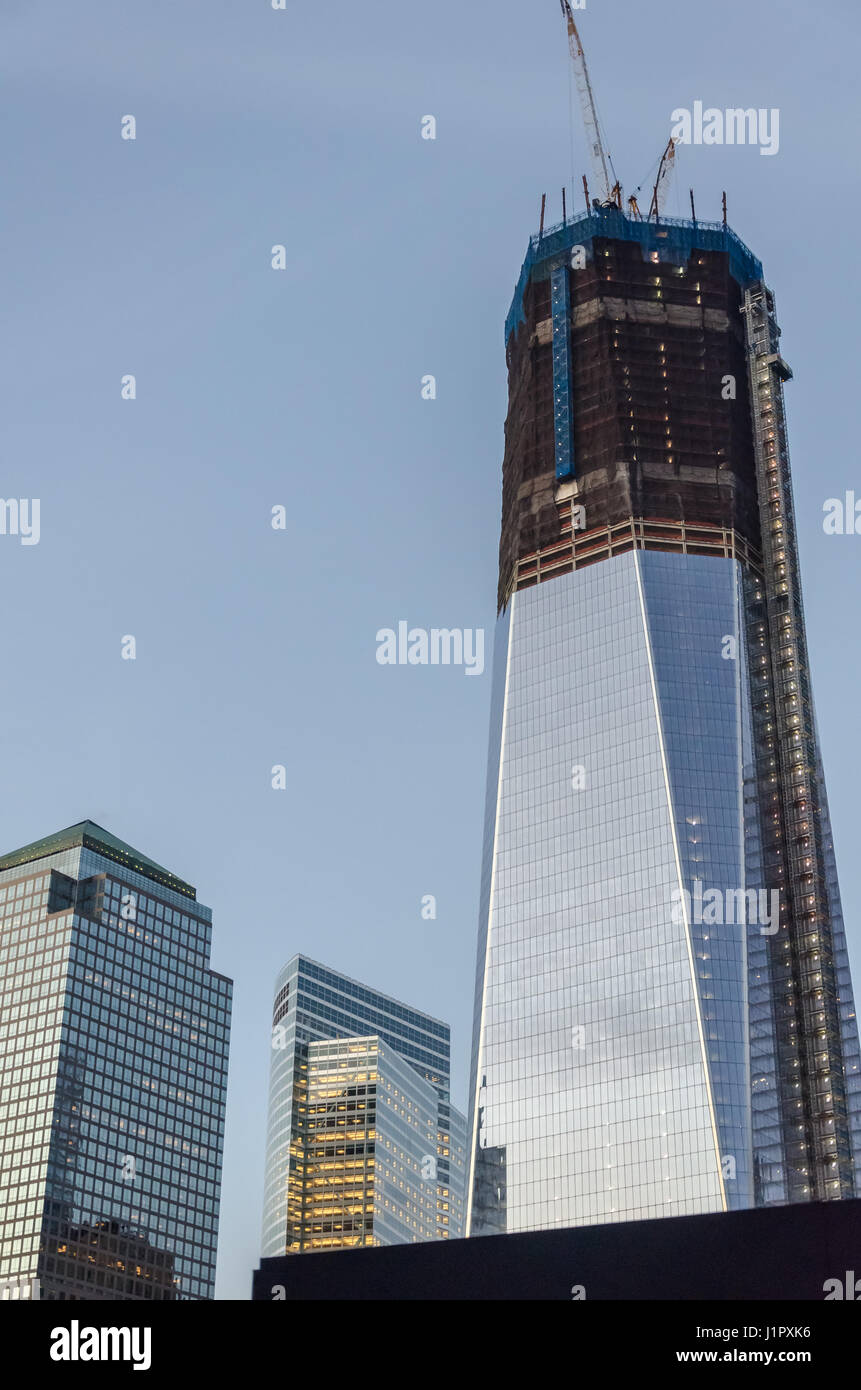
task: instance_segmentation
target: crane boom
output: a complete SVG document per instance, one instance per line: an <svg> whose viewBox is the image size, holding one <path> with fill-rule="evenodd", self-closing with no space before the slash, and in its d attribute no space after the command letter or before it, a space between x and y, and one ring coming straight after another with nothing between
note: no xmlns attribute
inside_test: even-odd
<svg viewBox="0 0 861 1390"><path fill-rule="evenodd" d="M569 0L560 0L561 9L567 21L570 54L573 62L578 91L580 98L593 172L601 198L606 202L612 199L615 181L611 182L609 169L613 167L609 155L604 149L601 138L598 116L584 52L576 26Z"/></svg>
<svg viewBox="0 0 861 1390"><path fill-rule="evenodd" d="M675 141L671 136L661 158L650 209L650 218L653 213L657 222L659 218L659 210L661 201L667 196L675 167L675 156L676 146Z"/></svg>

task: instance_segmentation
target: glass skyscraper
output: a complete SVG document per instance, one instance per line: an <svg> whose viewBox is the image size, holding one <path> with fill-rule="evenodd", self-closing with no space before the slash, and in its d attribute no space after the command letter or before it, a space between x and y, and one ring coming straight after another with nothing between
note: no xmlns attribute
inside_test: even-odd
<svg viewBox="0 0 861 1390"><path fill-rule="evenodd" d="M781 390L791 374L780 354L773 299L752 254L725 225L635 219L597 204L587 215L532 238L506 327L509 397L503 476L503 511L470 1096L469 1235L628 1220L853 1195L861 1113L857 1030L807 663Z"/></svg>
<svg viewBox="0 0 861 1390"><path fill-rule="evenodd" d="M446 1024L299 954L279 972L274 1000L262 1243L263 1258L318 1249L451 1238L463 1235L465 1199L465 1119L450 1102L450 1029Z"/></svg>
<svg viewBox="0 0 861 1390"><path fill-rule="evenodd" d="M195 889L89 820L0 858L0 1281L7 1289L39 1279L42 1298L58 1300L211 1299L214 1291L232 983L210 968L211 911L197 900Z"/></svg>
<svg viewBox="0 0 861 1390"><path fill-rule="evenodd" d="M309 1043L306 1063L297 1066L295 1105L297 1119L295 1149L297 1180L288 1197L294 1248L299 1251L342 1248L357 1245L388 1245L436 1239L437 1221L437 1092L376 1036Z"/></svg>

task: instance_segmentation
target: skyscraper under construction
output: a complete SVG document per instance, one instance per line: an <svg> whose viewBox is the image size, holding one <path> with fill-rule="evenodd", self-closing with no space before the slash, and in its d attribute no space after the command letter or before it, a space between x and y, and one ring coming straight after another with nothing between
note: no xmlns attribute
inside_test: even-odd
<svg viewBox="0 0 861 1390"><path fill-rule="evenodd" d="M791 372L781 354L774 299L759 262L726 224L689 221L625 213L615 195L531 239L506 326L509 405L505 436L498 605L470 1099L469 1233L481 1234L849 1197L861 1188L861 1084L858 1037L810 682L782 392Z"/></svg>

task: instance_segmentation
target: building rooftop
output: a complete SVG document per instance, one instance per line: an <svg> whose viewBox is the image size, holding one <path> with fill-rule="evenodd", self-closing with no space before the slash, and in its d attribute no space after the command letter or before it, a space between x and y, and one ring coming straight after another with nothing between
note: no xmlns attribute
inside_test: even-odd
<svg viewBox="0 0 861 1390"><path fill-rule="evenodd" d="M322 972L333 977L347 993L352 993L361 998L367 995L372 995L383 1004L391 1005L395 1010L404 1011L420 1019L427 1025L436 1025L431 1031L446 1041L450 1041L450 1025L421 1009L407 1003L401 999L347 975L342 971L318 961L302 952L295 952L279 973L279 982L286 978L297 961L301 973L308 973L307 966L312 968L311 973ZM276 995L280 986L280 982L276 987Z"/></svg>
<svg viewBox="0 0 861 1390"><path fill-rule="evenodd" d="M76 847L88 848L122 866L192 899L196 899L196 889L91 820L85 820L0 857L0 872Z"/></svg>
<svg viewBox="0 0 861 1390"><path fill-rule="evenodd" d="M694 249L723 252L729 255L730 272L742 288L763 278L762 264L731 228L722 223L660 216L660 221L632 218L616 207L600 208L545 229L543 233L530 237L526 255L505 326L505 344L523 318L523 296L534 267L559 259L576 244L588 246L595 237L640 243L644 256L657 254L661 262L684 263Z"/></svg>

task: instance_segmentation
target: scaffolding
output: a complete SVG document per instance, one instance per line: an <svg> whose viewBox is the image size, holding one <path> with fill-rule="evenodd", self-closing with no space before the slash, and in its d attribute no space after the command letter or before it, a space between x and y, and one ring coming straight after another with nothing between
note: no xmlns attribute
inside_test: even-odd
<svg viewBox="0 0 861 1390"><path fill-rule="evenodd" d="M761 565L758 553L737 530L730 527L687 522L674 519L632 517L620 522L580 531L572 514L577 503L571 499L557 500L561 540L520 557L505 596L506 606L514 592L633 550L657 550L662 552L734 559L753 574L761 576Z"/></svg>
<svg viewBox="0 0 861 1390"><path fill-rule="evenodd" d="M640 244L645 255L658 257L661 261L676 262L686 259L693 249L722 252L728 255L731 276L742 286L763 280L762 264L730 227L718 222L661 217L658 223L630 218L618 208L598 208L576 220L554 225L531 237L505 325L505 345L524 318L524 299L526 288L536 268L563 255L567 261L572 246L582 245L587 251L594 238L601 237Z"/></svg>
<svg viewBox="0 0 861 1390"><path fill-rule="evenodd" d="M508 341L509 406L505 430L499 605L506 603L518 562L538 552L542 558L563 538L556 494L576 482L589 531L640 518L659 518L678 523L699 523L736 532L757 548L759 527L743 326L738 310L744 288L731 272L728 254L699 245L705 235L692 225L677 228L681 241L666 266L645 256L631 239L596 234L587 258L561 252L541 258L524 290L523 325ZM589 225L605 233L610 221L595 216ZM722 390L726 381L734 383L730 398ZM577 223L568 227L568 240L577 235Z"/></svg>
<svg viewBox="0 0 861 1390"><path fill-rule="evenodd" d="M570 297L567 265L563 263L554 267L551 276L551 304L555 458L556 478L560 481L570 479L574 473L573 444L571 423L570 322Z"/></svg>
<svg viewBox="0 0 861 1390"><path fill-rule="evenodd" d="M786 1196L790 1202L847 1198L855 1195L854 1174L824 835L819 760L804 622L782 384L792 376L781 355L773 296L762 281L746 288L743 301L762 544L763 582L752 585L748 608L751 695L759 792L762 868L768 887L780 889L780 927L768 942L781 1132L784 1153Z"/></svg>

